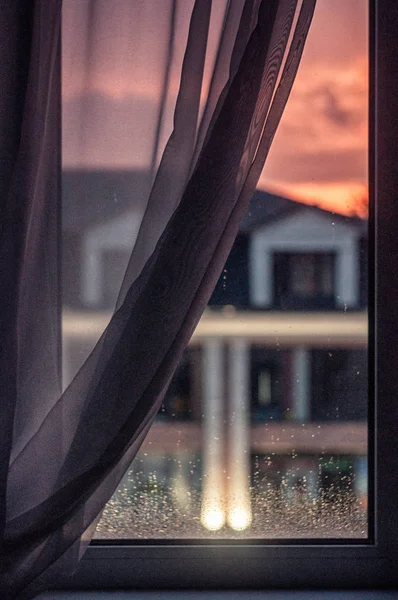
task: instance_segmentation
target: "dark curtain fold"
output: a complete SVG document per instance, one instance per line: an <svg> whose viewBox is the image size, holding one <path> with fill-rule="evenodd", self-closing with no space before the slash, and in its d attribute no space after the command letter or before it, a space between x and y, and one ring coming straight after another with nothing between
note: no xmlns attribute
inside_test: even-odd
<svg viewBox="0 0 398 600"><path fill-rule="evenodd" d="M0 4L0 40L2 60L0 66L0 177L1 181L0 264L0 387L1 391L0 480L0 568L3 597L8 597L7 549L5 544L8 515L6 497L10 492L8 477L9 465L13 451L18 448L40 427L53 402L61 394L60 351L61 347L59 267L60 261L60 75L59 66L60 2L21 0L13 2L3 0ZM52 275L46 279L46 287L42 286L44 270Z"/></svg>
<svg viewBox="0 0 398 600"><path fill-rule="evenodd" d="M259 177L295 77L316 1L304 0L296 22L297 0L232 0L226 3L205 101L204 85L212 4L209 0L196 0L193 6L174 107L173 127L161 157L141 219L139 231L111 321L83 366L63 394L60 389L60 157L60 0L1 1L0 42L5 59L0 65L0 183L1 187L0 258L0 336L1 425L0 448L0 531L1 590L3 598L29 598L75 568L92 534L100 514L138 450L160 406L173 373L207 303L230 250ZM159 107L155 121L151 166L155 165L164 114L171 86L171 64L183 3L170 2L168 48ZM97 11L110 6L99 1L85 3ZM95 43L87 54L92 57Z"/></svg>

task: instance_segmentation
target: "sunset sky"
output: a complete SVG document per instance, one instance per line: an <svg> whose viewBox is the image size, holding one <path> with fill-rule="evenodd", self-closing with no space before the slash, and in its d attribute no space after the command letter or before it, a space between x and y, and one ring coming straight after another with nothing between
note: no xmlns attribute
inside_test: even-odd
<svg viewBox="0 0 398 600"><path fill-rule="evenodd" d="M318 0L313 22L297 78L258 187L343 213L353 212L358 199L366 195L367 165L367 0ZM148 46L148 54L153 53L151 68L140 63L130 64L134 77L126 76L126 63L119 58L125 54L132 58L137 44L145 45L146 40L131 39L132 26L137 27L135 15L129 15L132 21L119 14L117 33L110 31L109 22L97 25L101 44L97 48L97 59L89 74L79 67L82 55L87 55L87 42L84 33L84 19L78 18L83 28L80 32L72 25L73 36L64 31L63 93L64 165L68 167L112 168L137 168L146 163L151 150L145 123L157 113L152 99L160 90L161 73L156 53L162 53L161 40ZM65 29L73 22L73 14L84 5L84 1L69 0L63 4ZM186 32L182 25L176 54L182 58ZM166 126L162 133L164 144L172 128L172 105L170 101L169 130ZM181 63L176 59L172 81L177 82ZM187 0L182 6L182 12L191 10L192 0ZM222 17L217 11L224 1L215 2L215 20ZM82 139L82 126L90 130L90 137ZM156 18L162 18L158 8L169 4L159 2ZM177 86L174 82L169 93L175 95Z"/></svg>
<svg viewBox="0 0 398 600"><path fill-rule="evenodd" d="M351 212L357 198L367 193L367 103L368 83L367 0L318 0L316 10L297 78L260 181L259 187L285 192L292 197L319 204L326 208L342 212Z"/></svg>

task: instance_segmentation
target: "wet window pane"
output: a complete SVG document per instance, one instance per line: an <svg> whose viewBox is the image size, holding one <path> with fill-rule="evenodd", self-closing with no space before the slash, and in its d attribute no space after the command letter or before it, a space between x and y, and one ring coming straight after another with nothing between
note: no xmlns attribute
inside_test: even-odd
<svg viewBox="0 0 398 600"><path fill-rule="evenodd" d="M361 0L319 0L299 74L265 168L221 277L172 381L155 422L136 459L104 511L96 533L96 538L163 539L366 539L368 535L368 481L367 262L368 232L366 214L367 184L367 3ZM69 383L108 323L131 251L128 243L137 232L133 213L129 212L129 199L144 177L137 164L91 163L89 151L80 162L69 148L76 144L75 118L78 112L100 98L83 90L73 92L64 84L64 167L63 182L64 328L63 333L64 383ZM108 117L119 119L123 98L108 91ZM82 197L93 202L78 204Z"/></svg>

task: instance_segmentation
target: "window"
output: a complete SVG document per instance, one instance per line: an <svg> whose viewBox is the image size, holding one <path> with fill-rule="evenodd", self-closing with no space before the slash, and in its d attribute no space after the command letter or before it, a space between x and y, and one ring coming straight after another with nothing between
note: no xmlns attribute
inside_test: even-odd
<svg viewBox="0 0 398 600"><path fill-rule="evenodd" d="M275 301L275 305L281 308L329 308L334 306L334 255L330 253L278 253L274 255Z"/></svg>
<svg viewBox="0 0 398 600"><path fill-rule="evenodd" d="M398 184L398 174L395 151L398 129L396 117L398 113L396 60L397 46L395 33L398 26L398 6L393 2L375 2L371 3L370 35L371 45L371 78L377 92L371 95L371 154L370 158L371 196L376 192L376 234L373 225L371 238L377 246L376 258L370 265L371 286L377 272L376 302L371 302L372 318L376 318L377 341L372 328L370 335L372 348L376 342L376 351L370 355L370 365L377 359L377 456L376 487L370 489L369 500L370 510L376 509L376 535L369 545L343 544L315 546L311 544L260 545L252 544L211 546L187 545L116 547L110 544L106 547L94 546L88 550L72 586L92 587L184 588L249 588L273 586L278 588L311 587L337 588L348 587L386 587L398 584L396 561L398 550L398 523L396 518L398 463L396 440L398 372L395 366L398 360L398 336L395 324L398 315L396 294L391 291L398 289L396 237L397 208L395 189ZM333 470L324 468L321 475L324 481L333 481ZM370 390L374 390L374 370L370 369ZM351 464L347 462L338 466L348 472ZM374 448L371 444L369 455L372 468ZM296 487L297 496L302 484L299 478ZM375 216L375 210L371 205L371 224Z"/></svg>
<svg viewBox="0 0 398 600"><path fill-rule="evenodd" d="M271 419L280 419L282 416L282 406L279 392L278 357L275 357L275 353L269 353L261 347L252 347L251 356L251 417L254 422L268 421Z"/></svg>
<svg viewBox="0 0 398 600"><path fill-rule="evenodd" d="M277 213L277 220L274 216L258 227L252 226L250 233L249 254L249 272L251 305L259 309L270 309L278 307L284 309L313 308L354 308L359 306L361 286L365 283L362 273L366 268L366 257L363 253L361 242L366 242L367 234L364 222L352 215L341 216L333 213L333 204L329 205L329 210L324 210L311 206L297 208L297 203L276 197L270 199L269 195L263 198L264 209L268 201L273 201L274 209ZM258 191L253 203L258 203ZM339 210L347 209L344 205Z"/></svg>

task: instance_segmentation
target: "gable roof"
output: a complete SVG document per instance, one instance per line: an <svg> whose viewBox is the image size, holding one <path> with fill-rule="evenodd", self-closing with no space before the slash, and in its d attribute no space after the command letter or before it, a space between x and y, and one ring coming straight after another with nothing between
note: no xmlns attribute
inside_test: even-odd
<svg viewBox="0 0 398 600"><path fill-rule="evenodd" d="M302 207L301 203L261 190L256 190L251 199L248 210L241 224L240 228L241 232L248 232L275 219L283 217L295 212Z"/></svg>
<svg viewBox="0 0 398 600"><path fill-rule="evenodd" d="M259 228L302 211L310 212L316 215L323 216L327 216L330 220L330 216L333 215L333 220L339 221L366 230L366 222L359 218L354 216L346 216L339 213L333 213L314 205L307 204L261 190L256 190L251 199L248 210L241 224L240 231L243 233L249 233Z"/></svg>

